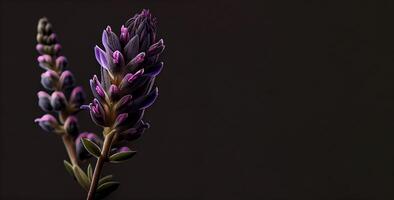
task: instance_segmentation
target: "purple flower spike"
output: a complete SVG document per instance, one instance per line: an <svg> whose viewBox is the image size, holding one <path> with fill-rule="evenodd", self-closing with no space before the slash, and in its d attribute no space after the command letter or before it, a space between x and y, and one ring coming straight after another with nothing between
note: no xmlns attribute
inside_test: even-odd
<svg viewBox="0 0 394 200"><path fill-rule="evenodd" d="M56 118L49 114L46 114L40 118L35 119L34 122L38 123L38 124L44 131L51 132L55 131L60 128L59 127L58 120L57 122Z"/></svg>
<svg viewBox="0 0 394 200"><path fill-rule="evenodd" d="M51 98L49 94L43 91L41 91L37 93L38 99L39 99L38 104L41 109L46 112L48 112L52 111L53 107L52 109L51 102Z"/></svg>
<svg viewBox="0 0 394 200"><path fill-rule="evenodd" d="M74 116L69 116L66 120L64 124L64 128L68 134L69 134L75 137L78 136L79 132L78 121L76 117Z"/></svg>
<svg viewBox="0 0 394 200"><path fill-rule="evenodd" d="M59 111L63 110L65 109L67 105L67 101L63 92L56 91L52 93L51 98L51 104L54 110Z"/></svg>

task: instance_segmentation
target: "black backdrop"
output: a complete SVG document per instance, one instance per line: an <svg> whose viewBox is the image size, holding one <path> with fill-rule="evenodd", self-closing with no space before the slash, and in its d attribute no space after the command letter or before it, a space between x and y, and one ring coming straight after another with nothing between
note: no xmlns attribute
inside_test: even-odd
<svg viewBox="0 0 394 200"><path fill-rule="evenodd" d="M109 24L116 30L126 19L143 8L149 8L159 20L160 35L165 41L167 47L163 56L165 68L158 80L160 95L156 103L146 116L153 126L135 146L139 153L135 158L124 164L104 167L106 172L113 172L122 185L109 199L161 200L206 200L299 199L303 200L332 199L393 199L394 117L394 59L393 2L377 1L214 1L148 0L141 1L67 0L1 0L0 133L0 198L5 200L24 199L84 199L84 193L64 170L62 161L67 156L59 138L42 132L32 121L42 114L36 104L36 92L41 88L39 81L41 71L36 63L35 40L36 22L40 16L47 16L52 22L79 83L88 91L88 79L99 70L92 48L100 42L102 30ZM83 130L99 132L90 121L87 113L81 113Z"/></svg>

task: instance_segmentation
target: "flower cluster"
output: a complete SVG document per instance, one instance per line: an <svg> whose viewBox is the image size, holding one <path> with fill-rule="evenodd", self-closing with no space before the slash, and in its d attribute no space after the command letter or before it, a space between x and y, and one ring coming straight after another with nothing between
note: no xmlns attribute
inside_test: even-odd
<svg viewBox="0 0 394 200"><path fill-rule="evenodd" d="M116 35L109 26L103 31L102 38L102 42L104 50L97 46L95 48L95 55L98 62L101 66L101 80L95 75L90 81L91 90L95 98L89 105L90 113L91 117L96 124L110 130L114 130L117 134L115 144L122 141L128 141L137 139L150 125L142 120L146 108L152 105L158 95L158 89L154 86L155 78L163 68L163 63L157 60L164 49L164 45L163 40L157 40L156 35L156 20L147 9L143 11L127 21L120 29L120 36Z"/></svg>
<svg viewBox="0 0 394 200"><path fill-rule="evenodd" d="M59 54L62 48L58 42L57 35L53 32L51 23L45 18L41 18L38 23L37 32L38 30L36 50L40 54L37 59L39 66L45 70L45 72L41 74L41 84L47 91L40 91L37 93L38 99L38 104L41 109L48 113L39 118L34 121L44 130L48 132L53 132L59 135L67 135L74 139L77 138L80 133L77 119L74 115L80 110L80 106L84 103L85 97L83 89L79 86L75 86L75 80L74 76L67 68L67 58Z"/></svg>

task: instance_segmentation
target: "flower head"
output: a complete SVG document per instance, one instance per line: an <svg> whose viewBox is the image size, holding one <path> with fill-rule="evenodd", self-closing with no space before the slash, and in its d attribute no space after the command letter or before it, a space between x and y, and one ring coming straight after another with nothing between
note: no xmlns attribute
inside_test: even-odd
<svg viewBox="0 0 394 200"><path fill-rule="evenodd" d="M150 127L142 121L145 110L153 104L158 95L158 89L154 86L155 78L162 69L163 63L158 61L159 56L165 48L164 41L156 39L157 31L157 21L148 10L144 10L130 19L121 27L119 37L109 25L103 32L102 40L103 49L96 45L94 50L97 61L101 67L101 80L95 75L90 81L91 89L95 98L89 106L91 116L94 122L103 127L108 127L116 129L119 134L120 140L132 140L138 138L145 129Z"/></svg>

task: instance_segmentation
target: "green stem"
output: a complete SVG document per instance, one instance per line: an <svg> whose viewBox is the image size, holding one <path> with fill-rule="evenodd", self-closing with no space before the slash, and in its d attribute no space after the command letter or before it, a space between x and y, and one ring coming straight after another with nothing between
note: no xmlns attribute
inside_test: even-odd
<svg viewBox="0 0 394 200"><path fill-rule="evenodd" d="M96 163L92 179L88 194L87 199L88 200L93 200L94 198L95 193L98 186L98 182L100 177L101 171L105 162L107 159L109 151L111 147L113 138L115 134L114 133L106 135L104 141L104 142L100 157L98 159L97 163Z"/></svg>

